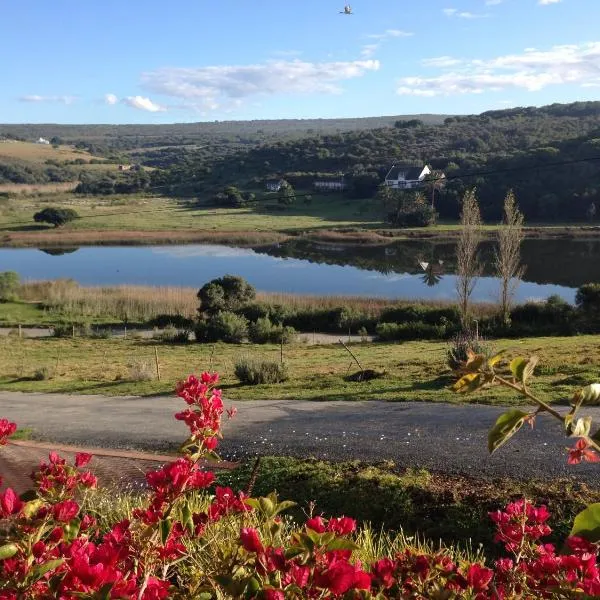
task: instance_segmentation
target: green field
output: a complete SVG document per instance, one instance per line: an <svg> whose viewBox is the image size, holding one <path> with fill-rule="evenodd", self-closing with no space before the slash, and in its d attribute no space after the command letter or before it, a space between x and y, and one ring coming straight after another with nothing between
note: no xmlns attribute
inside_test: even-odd
<svg viewBox="0 0 600 600"><path fill-rule="evenodd" d="M269 399L428 401L502 403L520 403L520 399L505 389L493 388L475 396L455 395L447 389L454 379L445 364L447 344L442 342L370 343L352 345L364 368L385 371L384 377L365 383L348 382L344 379L347 374L356 372L357 367L341 345L306 345L300 343L284 347L284 359L289 369L290 379L280 385L241 386L234 374L234 364L238 359L249 355L276 361L280 359L280 348L275 346L208 344L170 345L151 340L129 339L20 339L13 337L0 339L0 387L7 390L119 395L145 395L171 393L177 381L192 373L211 368L221 373L225 396L237 400ZM549 402L566 402L577 388L599 380L600 352L600 336L578 336L566 338L535 338L524 340L499 340L493 343L495 350L508 349L508 356L538 354L541 360L535 387ZM162 380L134 381L142 370L154 372L155 350L159 358ZM47 379L35 381L36 372L43 372Z"/></svg>

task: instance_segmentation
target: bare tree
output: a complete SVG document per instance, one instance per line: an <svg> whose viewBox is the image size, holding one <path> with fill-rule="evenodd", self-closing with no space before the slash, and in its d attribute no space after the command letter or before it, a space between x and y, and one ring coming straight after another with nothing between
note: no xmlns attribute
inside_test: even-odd
<svg viewBox="0 0 600 600"><path fill-rule="evenodd" d="M504 202L504 216L498 231L498 247L495 254L495 266L497 275L500 280L500 306L502 319L506 325L510 324L510 308L517 287L525 269L520 263L520 250L524 235L523 230L524 217L518 208L513 191L509 191Z"/></svg>
<svg viewBox="0 0 600 600"><path fill-rule="evenodd" d="M478 247L481 240L481 229L482 225L480 212L476 196L475 189L467 191L464 197L461 216L461 229L457 249L457 280L456 285L459 309L463 329L467 330L469 325L470 299L477 280L481 272L481 268L478 258Z"/></svg>

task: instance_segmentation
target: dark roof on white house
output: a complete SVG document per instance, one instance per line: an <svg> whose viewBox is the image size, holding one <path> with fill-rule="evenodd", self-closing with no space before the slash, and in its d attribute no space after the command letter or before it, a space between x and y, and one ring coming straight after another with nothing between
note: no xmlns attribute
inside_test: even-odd
<svg viewBox="0 0 600 600"><path fill-rule="evenodd" d="M385 179L392 180L398 180L399 173L404 173L404 178L408 181L414 181L418 180L422 172L423 172L424 166L419 166L400 164L394 164L387 175Z"/></svg>

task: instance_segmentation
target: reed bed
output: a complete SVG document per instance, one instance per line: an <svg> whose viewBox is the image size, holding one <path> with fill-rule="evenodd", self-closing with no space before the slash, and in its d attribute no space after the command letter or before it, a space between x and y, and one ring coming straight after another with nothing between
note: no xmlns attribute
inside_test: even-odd
<svg viewBox="0 0 600 600"><path fill-rule="evenodd" d="M67 319L83 320L88 319L110 319L133 323L146 323L161 315L179 316L188 319L195 318L199 304L196 296L198 289L189 287L163 286L159 287L127 285L110 287L94 286L82 286L73 280L59 279L60 280L27 282L21 285L20 297L23 301L41 303L50 311ZM454 306L451 301L439 300L418 300L346 296L321 296L258 292L256 302L271 306L281 306L290 314L311 311L323 311L343 308L375 319L385 310L393 307L418 306L434 309ZM478 304L473 306L476 317L490 316L497 308L492 304Z"/></svg>
<svg viewBox="0 0 600 600"><path fill-rule="evenodd" d="M53 281L30 282L22 285L20 295L23 300L42 303L49 309L66 318L75 319L107 318L127 322L147 322L161 315L176 315L191 319L195 316L198 307L197 290L193 288L177 287L124 286L108 287L84 287L71 280L57 280Z"/></svg>

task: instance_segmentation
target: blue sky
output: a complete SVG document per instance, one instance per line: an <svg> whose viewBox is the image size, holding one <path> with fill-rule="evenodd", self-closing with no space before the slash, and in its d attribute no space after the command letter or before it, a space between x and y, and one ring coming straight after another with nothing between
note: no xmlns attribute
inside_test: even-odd
<svg viewBox="0 0 600 600"><path fill-rule="evenodd" d="M169 0L0 0L3 27L0 39L0 122L119 123L161 123L235 119L322 118L421 113L471 113L511 106L600 99L600 0L354 0L352 16L338 14L345 2L336 0Z"/></svg>

